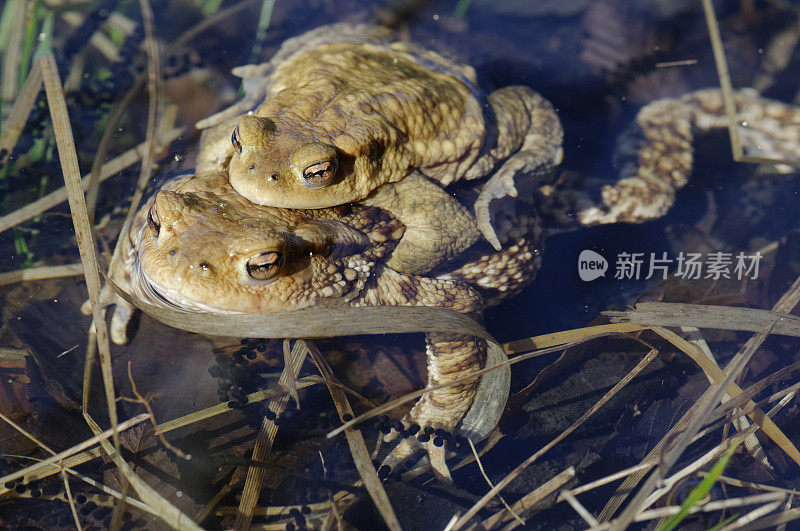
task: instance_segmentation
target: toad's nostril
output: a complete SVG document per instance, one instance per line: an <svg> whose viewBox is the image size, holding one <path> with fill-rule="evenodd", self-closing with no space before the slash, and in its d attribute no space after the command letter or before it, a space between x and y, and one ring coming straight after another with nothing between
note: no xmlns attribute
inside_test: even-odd
<svg viewBox="0 0 800 531"><path fill-rule="evenodd" d="M241 144L238 125L232 132L231 141L234 149L237 153L241 154L242 150L242 146Z"/></svg>
<svg viewBox="0 0 800 531"><path fill-rule="evenodd" d="M148 216L147 220L148 226L153 234L157 237L159 236L161 224L160 219L158 215L155 202L148 212Z"/></svg>

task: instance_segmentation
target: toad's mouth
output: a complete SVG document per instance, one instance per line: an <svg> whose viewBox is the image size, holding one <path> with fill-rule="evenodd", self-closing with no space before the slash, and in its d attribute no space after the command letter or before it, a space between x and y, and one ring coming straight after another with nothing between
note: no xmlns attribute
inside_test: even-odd
<svg viewBox="0 0 800 531"><path fill-rule="evenodd" d="M183 293L177 290L161 286L146 274L137 255L134 261L131 277L131 283L136 295L144 301L162 308L195 313L240 313L220 309L189 298Z"/></svg>
<svg viewBox="0 0 800 531"><path fill-rule="evenodd" d="M130 284L135 295L143 301L161 308L196 313L240 313L221 309L208 305L203 302L189 298L185 293L175 289L165 287L149 277L143 267L139 250L140 246L137 244L134 251L131 255L132 261L130 265ZM143 227L136 242L141 242L141 238L146 227Z"/></svg>

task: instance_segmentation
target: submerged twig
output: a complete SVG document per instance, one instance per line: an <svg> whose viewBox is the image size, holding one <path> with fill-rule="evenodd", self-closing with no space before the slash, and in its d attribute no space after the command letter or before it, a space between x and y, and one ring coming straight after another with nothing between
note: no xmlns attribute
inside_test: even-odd
<svg viewBox="0 0 800 531"><path fill-rule="evenodd" d="M22 269L5 273L0 273L0 286L26 281L39 280L71 276L82 275L84 271L82 262L81 263L70 264L55 266L45 266Z"/></svg>
<svg viewBox="0 0 800 531"><path fill-rule="evenodd" d="M483 465L472 440L467 437L467 442L468 442L476 463L482 476L488 485L490 489L494 489L495 487L485 471ZM520 525L525 525L525 521L510 507L502 495L498 494L498 498L506 509Z"/></svg>

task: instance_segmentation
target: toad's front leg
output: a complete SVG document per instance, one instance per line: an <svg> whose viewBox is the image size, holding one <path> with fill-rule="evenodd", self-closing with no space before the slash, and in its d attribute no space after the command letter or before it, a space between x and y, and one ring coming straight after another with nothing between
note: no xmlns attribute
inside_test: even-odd
<svg viewBox="0 0 800 531"><path fill-rule="evenodd" d="M426 392L403 418L404 432L407 436L400 440L383 462L390 470L396 470L421 450L425 450L430 459L434 474L440 481L451 482L449 470L445 462L446 442L437 431L454 432L472 404L478 390L479 376ZM475 373L484 367L486 355L486 342L482 339L457 334L429 333L426 337L426 348L428 379L427 388L450 383ZM389 441L396 439L398 432L391 432L384 440Z"/></svg>
<svg viewBox="0 0 800 531"><path fill-rule="evenodd" d="M470 169L466 178L491 174L475 202L474 209L478 228L496 250L501 250L501 245L492 223L494 211L492 203L496 200L518 195L518 186L522 185L523 196L532 185L537 186L548 180L563 158L563 130L556 111L548 101L528 87L520 86L510 86L498 90L489 95L488 102L493 110L496 124L496 144L483 155Z"/></svg>
<svg viewBox="0 0 800 531"><path fill-rule="evenodd" d="M415 172L398 182L384 185L363 202L388 210L406 226L405 232L386 264L396 271L408 274L423 274L457 256L476 242L481 236L473 215L449 193L420 174Z"/></svg>

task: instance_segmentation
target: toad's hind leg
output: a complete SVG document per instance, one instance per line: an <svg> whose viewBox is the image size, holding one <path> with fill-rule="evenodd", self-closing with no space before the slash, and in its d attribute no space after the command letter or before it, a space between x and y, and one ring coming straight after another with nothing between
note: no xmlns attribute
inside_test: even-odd
<svg viewBox="0 0 800 531"><path fill-rule="evenodd" d="M430 458L432 469L438 480L448 482L452 481L444 459L446 441L434 431L440 429L452 434L470 408L476 395L479 383L479 376L456 384L426 392L405 416L402 421L406 429L415 425L421 429L402 439L382 463L394 471L421 450L425 450ZM427 387L445 384L474 373L481 369L485 361L486 351L486 341L468 336L453 334L431 333L426 336L426 346L428 378ZM396 431L385 439L391 440L397 437Z"/></svg>
<svg viewBox="0 0 800 531"><path fill-rule="evenodd" d="M676 192L688 182L692 170L694 137L699 133L728 128L721 90L707 89L688 94L680 98L659 100L645 106L638 114L633 128L620 138L615 161L620 167L620 178L617 182L603 186L600 192L600 201L594 201L587 193L576 213L582 225L591 225L624 222L638 223L663 216L674 201ZM754 150L759 157L797 161L800 156L800 109L780 102L764 99L750 88L734 92L738 132L746 154Z"/></svg>
<svg viewBox="0 0 800 531"><path fill-rule="evenodd" d="M484 366L487 350L485 340L449 331L444 333L434 332L426 334L426 349L428 378L427 387L450 383L462 377L468 377L465 381L426 392L403 418L404 432L408 434L407 428L417 424L422 430L399 441L382 463L394 470L423 449L430 456L435 475L441 480L448 481L450 476L444 461L444 446L438 445L435 436L424 437L425 429L442 429L450 433L454 431L470 409L478 393L480 377L468 378ZM401 274L389 268L378 267L376 277L357 303L369 306L386 305L421 306L436 306L451 309L478 319L481 315L483 304L481 295L470 286L461 282ZM487 416L497 419L500 415L493 415L504 408L506 394L503 399L493 402L494 411L487 412ZM391 441L397 437L396 432L386 438ZM470 426L466 426L467 433L471 432Z"/></svg>
<svg viewBox="0 0 800 531"><path fill-rule="evenodd" d="M405 232L386 264L397 272L409 274L423 274L463 252L481 237L472 214L451 195L437 185L418 173L413 173L400 181L382 186L374 195L367 199L365 203L388 210L406 226Z"/></svg>
<svg viewBox="0 0 800 531"><path fill-rule="evenodd" d="M504 163L494 171L490 178L482 188L474 206L478 227L487 240L498 250L502 247L492 225L492 212L490 205L492 200L518 196L514 178L521 175L530 182L536 182L548 177L563 158L563 130L559 119L552 105L540 95L525 86L513 86L500 89L489 95L488 100L494 112L497 132L497 143L474 164L470 171L489 174L498 161L506 159Z"/></svg>

